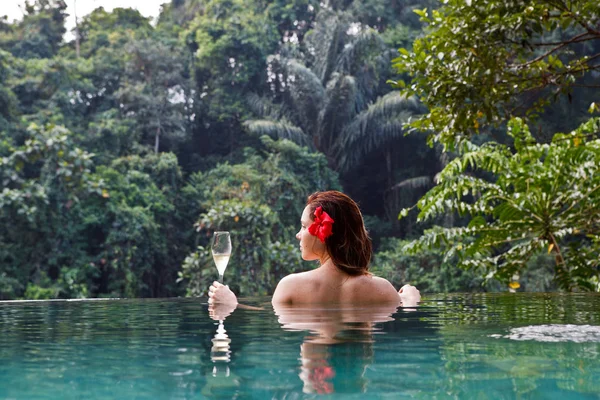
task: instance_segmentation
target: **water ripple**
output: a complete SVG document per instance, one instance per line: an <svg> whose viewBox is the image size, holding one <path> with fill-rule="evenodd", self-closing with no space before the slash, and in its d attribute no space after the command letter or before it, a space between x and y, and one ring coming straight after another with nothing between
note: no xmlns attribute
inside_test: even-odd
<svg viewBox="0 0 600 400"><path fill-rule="evenodd" d="M494 334L489 336L495 338L504 338L513 340L524 341L530 340L540 342L572 342L577 343L596 342L600 342L600 326L565 324L567 325L555 324L549 325L535 325L509 329L511 334L505 335Z"/></svg>

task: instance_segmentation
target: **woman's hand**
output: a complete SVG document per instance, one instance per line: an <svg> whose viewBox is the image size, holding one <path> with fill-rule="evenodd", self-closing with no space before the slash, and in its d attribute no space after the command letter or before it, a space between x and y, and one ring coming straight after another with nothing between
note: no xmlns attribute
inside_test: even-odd
<svg viewBox="0 0 600 400"><path fill-rule="evenodd" d="M421 297L419 290L414 286L406 284L399 290L399 294L402 302L402 307L412 307L416 306L419 301L420 303Z"/></svg>
<svg viewBox="0 0 600 400"><path fill-rule="evenodd" d="M216 281L209 287L208 296L209 296L208 303L211 304L215 304L217 303L231 305L237 305L237 298L234 293L230 290L228 286L223 285Z"/></svg>

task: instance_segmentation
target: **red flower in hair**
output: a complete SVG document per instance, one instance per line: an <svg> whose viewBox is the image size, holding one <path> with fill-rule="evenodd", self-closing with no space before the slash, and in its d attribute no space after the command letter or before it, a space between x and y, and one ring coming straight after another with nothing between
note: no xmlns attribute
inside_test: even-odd
<svg viewBox="0 0 600 400"><path fill-rule="evenodd" d="M328 212L323 211L321 205L315 209L314 216L314 221L308 228L309 233L314 236L317 236L322 243L324 243L326 238L333 234L332 227L334 220L326 213Z"/></svg>

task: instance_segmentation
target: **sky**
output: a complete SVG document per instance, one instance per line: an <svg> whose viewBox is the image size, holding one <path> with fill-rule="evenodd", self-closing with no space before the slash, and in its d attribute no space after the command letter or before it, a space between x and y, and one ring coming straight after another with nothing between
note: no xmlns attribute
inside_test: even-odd
<svg viewBox="0 0 600 400"><path fill-rule="evenodd" d="M74 8L76 1L77 13L79 19L88 14L96 8L102 6L105 10L110 11L115 7L130 8L137 9L144 17L157 17L159 13L161 4L169 2L169 0L66 0L69 16L66 23L67 34L65 38L67 40L71 39L72 35L70 32L75 25ZM23 15L25 0L0 0L0 16L7 15L9 21L22 18Z"/></svg>

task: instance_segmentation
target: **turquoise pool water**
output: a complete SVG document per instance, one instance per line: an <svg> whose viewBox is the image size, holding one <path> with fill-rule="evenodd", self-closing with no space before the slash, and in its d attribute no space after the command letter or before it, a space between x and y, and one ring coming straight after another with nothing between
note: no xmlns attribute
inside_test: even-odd
<svg viewBox="0 0 600 400"><path fill-rule="evenodd" d="M428 295L417 309L314 307L279 309L274 311L267 298L244 299L243 303L263 309L237 309L221 323L211 319L205 299L61 301L45 302L0 302L0 399L201 399L205 398L272 399L333 398L518 399L600 399L600 295L507 294L472 294ZM217 318L221 318L231 310L217 310Z"/></svg>

